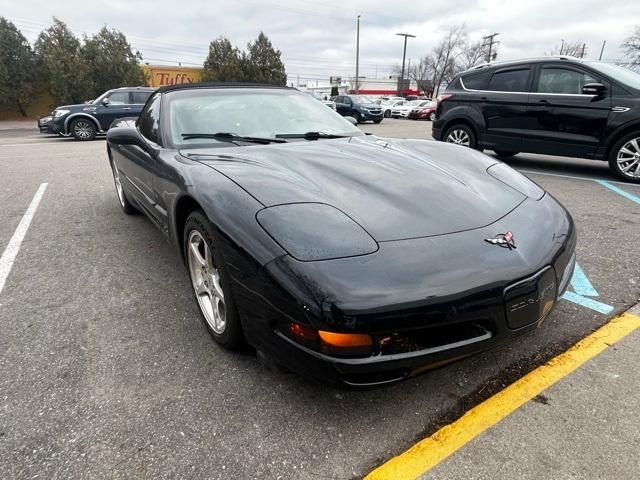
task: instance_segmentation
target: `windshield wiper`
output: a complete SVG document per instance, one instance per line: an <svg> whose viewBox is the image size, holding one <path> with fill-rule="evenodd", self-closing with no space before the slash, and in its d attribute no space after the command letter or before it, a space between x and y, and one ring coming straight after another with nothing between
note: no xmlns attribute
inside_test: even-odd
<svg viewBox="0 0 640 480"><path fill-rule="evenodd" d="M214 139L219 141L232 143L239 142L243 142L263 144L276 143L286 143L286 140L279 138L258 137L244 136L240 136L236 134L227 132L219 132L217 133L184 133L181 135L184 140L201 138L208 139Z"/></svg>
<svg viewBox="0 0 640 480"><path fill-rule="evenodd" d="M346 138L350 135L331 134L322 132L314 131L310 131L305 133L280 134L276 134L275 137L279 139L291 139L302 138L308 140L329 139L342 138Z"/></svg>

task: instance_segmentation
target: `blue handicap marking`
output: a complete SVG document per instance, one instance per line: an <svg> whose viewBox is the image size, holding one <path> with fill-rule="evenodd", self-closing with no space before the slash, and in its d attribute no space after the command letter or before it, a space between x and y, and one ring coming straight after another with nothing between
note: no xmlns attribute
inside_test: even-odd
<svg viewBox="0 0 640 480"><path fill-rule="evenodd" d="M576 263L573 275L570 284L573 290L572 292L568 290L563 294L561 298L601 313L606 314L610 313L614 308L613 306L600 302L591 297L598 297L599 295L580 266Z"/></svg>

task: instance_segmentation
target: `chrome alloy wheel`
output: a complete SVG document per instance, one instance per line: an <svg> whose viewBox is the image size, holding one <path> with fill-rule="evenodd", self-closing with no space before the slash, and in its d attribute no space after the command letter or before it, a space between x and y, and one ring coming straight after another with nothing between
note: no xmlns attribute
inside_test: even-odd
<svg viewBox="0 0 640 480"><path fill-rule="evenodd" d="M199 230L192 230L189 235L187 245L188 249L187 256L190 276L199 306L209 327L217 334L223 334L226 327L226 312L223 292L220 283L220 275L213 263L212 252Z"/></svg>
<svg viewBox="0 0 640 480"><path fill-rule="evenodd" d="M84 120L76 121L73 127L73 131L75 136L80 138L87 139L91 137L93 132L93 127L88 121Z"/></svg>
<svg viewBox="0 0 640 480"><path fill-rule="evenodd" d="M623 145L618 152L616 160L619 169L625 176L636 179L640 178L640 137L637 137L630 140Z"/></svg>
<svg viewBox="0 0 640 480"><path fill-rule="evenodd" d="M123 190L120 177L119 172L114 162L112 166L114 181L116 188L118 198L122 207L125 207L125 202Z"/></svg>
<svg viewBox="0 0 640 480"><path fill-rule="evenodd" d="M449 134L446 139L446 143L452 143L468 147L470 146L470 138L467 132L461 129L453 129Z"/></svg>

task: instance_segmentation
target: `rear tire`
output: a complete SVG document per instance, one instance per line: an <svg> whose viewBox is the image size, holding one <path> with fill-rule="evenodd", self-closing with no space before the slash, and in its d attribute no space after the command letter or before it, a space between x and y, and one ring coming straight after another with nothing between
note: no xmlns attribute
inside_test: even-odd
<svg viewBox="0 0 640 480"><path fill-rule="evenodd" d="M640 183L640 132L634 132L620 138L613 146L609 154L609 165L611 170L620 178L628 182L636 183Z"/></svg>
<svg viewBox="0 0 640 480"><path fill-rule="evenodd" d="M504 158L507 158L512 157L518 154L519 152L500 151L494 150L497 156Z"/></svg>
<svg viewBox="0 0 640 480"><path fill-rule="evenodd" d="M201 210L196 210L190 214L186 221L183 236L183 247L188 270L197 306L207 330L215 342L226 348L234 350L244 346L246 342L237 310L230 279L222 253L215 245L216 229Z"/></svg>
<svg viewBox="0 0 640 480"><path fill-rule="evenodd" d="M446 142L468 147L474 149L477 147L477 142L475 133L471 128L464 124L457 124L449 127L443 136L444 141Z"/></svg>
<svg viewBox="0 0 640 480"><path fill-rule="evenodd" d="M74 138L75 140L86 141L95 139L97 131L95 124L90 120L86 118L79 118L72 121L70 125L70 133Z"/></svg>

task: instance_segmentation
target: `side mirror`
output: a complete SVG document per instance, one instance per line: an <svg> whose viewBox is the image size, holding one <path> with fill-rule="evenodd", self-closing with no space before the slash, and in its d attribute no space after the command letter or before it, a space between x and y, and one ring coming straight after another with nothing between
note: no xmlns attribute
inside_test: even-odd
<svg viewBox="0 0 640 480"><path fill-rule="evenodd" d="M102 103L104 106L108 106L110 103L109 99L108 98L104 98L102 101Z"/></svg>
<svg viewBox="0 0 640 480"><path fill-rule="evenodd" d="M119 145L136 145L146 150L147 145L136 128L126 126L124 127L118 127L110 128L107 133L107 141Z"/></svg>
<svg viewBox="0 0 640 480"><path fill-rule="evenodd" d="M594 95L598 97L603 97L606 92L606 88L604 84L598 83L591 83L585 84L582 88L582 94L587 95Z"/></svg>
<svg viewBox="0 0 640 480"><path fill-rule="evenodd" d="M345 116L347 117L343 117L348 121L352 124L352 125L357 126L358 124L357 120L354 117L350 116Z"/></svg>

